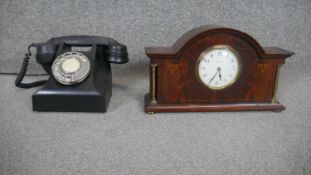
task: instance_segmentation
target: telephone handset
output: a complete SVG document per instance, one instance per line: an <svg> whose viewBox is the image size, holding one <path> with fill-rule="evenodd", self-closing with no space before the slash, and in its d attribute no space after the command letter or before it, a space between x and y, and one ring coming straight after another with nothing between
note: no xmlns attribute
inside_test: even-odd
<svg viewBox="0 0 311 175"><path fill-rule="evenodd" d="M80 112L105 112L110 100L111 95L112 83L111 70L110 63L123 64L129 61L126 46L110 38L93 36L66 36L62 37L53 38L44 43L36 43L29 45L27 52L24 59L22 67L15 81L15 86L22 88L29 88L37 86L44 85L42 89L33 94L33 111L57 111ZM50 75L48 80L37 81L30 83L22 83L24 77L26 73L31 53L30 49L33 47L36 48L36 61L43 66L46 72ZM90 50L75 51L72 47L86 47Z"/></svg>
<svg viewBox="0 0 311 175"><path fill-rule="evenodd" d="M104 37L92 36L66 36L62 37L53 38L44 43L34 43L28 46L28 49L25 55L24 61L21 69L16 79L15 84L17 87L24 88L29 88L42 85L47 82L44 80L31 83L21 83L26 73L29 61L31 55L30 48L35 47L37 51L36 55L36 59L39 64L41 64L47 73L51 74L51 68L55 59L62 59L66 61L60 62L65 64L61 67L65 69L59 69L65 72L67 67L72 70L66 73L71 74L74 68L78 69L79 63L83 69L86 63L80 60L88 60L83 54L76 52L71 52L66 54L61 57L55 58L57 51L58 47L62 44L69 46L92 46L94 45L101 46L105 53L104 56L107 61L111 63L122 64L129 62L128 58L127 47L124 45L119 43L113 39ZM69 61L65 60L69 59Z"/></svg>

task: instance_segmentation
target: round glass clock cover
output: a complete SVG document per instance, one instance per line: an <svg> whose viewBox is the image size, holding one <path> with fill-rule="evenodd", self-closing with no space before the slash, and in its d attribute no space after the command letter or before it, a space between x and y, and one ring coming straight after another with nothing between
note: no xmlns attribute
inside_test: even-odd
<svg viewBox="0 0 311 175"><path fill-rule="evenodd" d="M197 66L197 75L200 81L206 86L212 89L223 89L228 87L234 83L238 76L240 68L239 63L238 57L234 50L231 47L223 45L219 45L210 48L203 52L199 58Z"/></svg>

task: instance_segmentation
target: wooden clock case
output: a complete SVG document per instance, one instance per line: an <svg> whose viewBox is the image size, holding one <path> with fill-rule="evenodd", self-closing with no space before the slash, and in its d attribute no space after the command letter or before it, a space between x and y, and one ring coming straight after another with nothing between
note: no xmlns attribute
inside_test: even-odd
<svg viewBox="0 0 311 175"><path fill-rule="evenodd" d="M186 33L180 38L176 42L172 47L145 47L145 53L150 59L150 93L146 94L145 99L145 112L151 113L154 112L197 112L220 111L240 111L257 110L280 111L286 108L275 99L278 79L278 73L281 65L285 63L285 58L289 57L295 53L280 48L272 47L261 47L259 43L251 36L243 32L233 29L209 25L196 28ZM239 55L240 67L240 74L236 82L229 87L221 90L213 90L201 84L196 75L196 67L198 59L203 52L209 48L217 45L224 45L229 46L235 50Z"/></svg>

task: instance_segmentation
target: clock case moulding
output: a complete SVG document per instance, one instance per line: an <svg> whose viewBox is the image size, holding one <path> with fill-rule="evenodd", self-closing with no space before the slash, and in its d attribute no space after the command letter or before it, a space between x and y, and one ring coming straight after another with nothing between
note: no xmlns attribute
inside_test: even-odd
<svg viewBox="0 0 311 175"><path fill-rule="evenodd" d="M176 41L172 47L145 47L145 53L150 59L150 92L145 95L145 112L149 113L158 112L199 112L234 111L248 111L255 110L280 111L286 108L276 100L276 93L278 82L280 66L285 63L285 59L295 53L276 47L263 47L251 36L243 32L234 29L208 25L196 28L186 33ZM241 70L238 78L235 83L225 89L217 90L210 89L198 81L196 69L197 62L201 54L208 49L217 45L226 45L234 49L239 55Z"/></svg>

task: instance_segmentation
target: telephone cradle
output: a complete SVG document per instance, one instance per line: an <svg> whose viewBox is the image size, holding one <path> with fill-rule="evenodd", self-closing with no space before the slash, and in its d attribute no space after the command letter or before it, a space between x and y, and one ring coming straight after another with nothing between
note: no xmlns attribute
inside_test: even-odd
<svg viewBox="0 0 311 175"><path fill-rule="evenodd" d="M110 38L87 36L69 36L65 37L54 38L45 43L35 45L37 52L36 58L38 63L42 65L46 72L50 75L48 80L37 84L44 85L43 87L32 95L32 103L34 111L57 112L106 112L112 93L112 86L111 63L123 64L128 62L127 47ZM76 52L72 50L72 46L79 47L84 47L88 46L89 50ZM25 88L30 88L24 84ZM68 80L65 79L68 75Z"/></svg>

